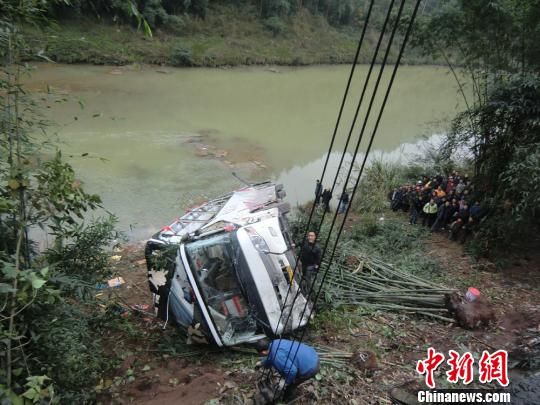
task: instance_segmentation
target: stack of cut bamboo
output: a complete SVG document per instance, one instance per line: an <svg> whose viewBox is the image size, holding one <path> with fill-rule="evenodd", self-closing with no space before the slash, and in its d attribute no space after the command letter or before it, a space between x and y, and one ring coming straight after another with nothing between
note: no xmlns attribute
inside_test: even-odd
<svg viewBox="0 0 540 405"><path fill-rule="evenodd" d="M445 307L444 295L456 291L420 278L412 274L401 271L388 264L376 259L359 256L353 256L349 254L346 260L337 260L330 267L323 288L325 300L334 305L357 305L377 309L421 314L435 319L452 322ZM356 264L339 264L344 262Z"/></svg>
<svg viewBox="0 0 540 405"><path fill-rule="evenodd" d="M318 344L315 348L319 356L321 364L329 366L336 368L344 368L349 366L349 363L353 353L345 352L340 350L327 347L319 345Z"/></svg>

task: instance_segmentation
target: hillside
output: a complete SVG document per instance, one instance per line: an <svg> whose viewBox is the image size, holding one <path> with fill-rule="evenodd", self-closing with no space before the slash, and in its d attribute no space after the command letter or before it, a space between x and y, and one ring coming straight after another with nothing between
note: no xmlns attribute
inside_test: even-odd
<svg viewBox="0 0 540 405"><path fill-rule="evenodd" d="M144 63L177 66L204 66L208 67L264 64L299 65L348 63L352 61L361 29L352 25L331 26L322 15L314 15L305 9L279 20L278 26L269 25L268 20L261 20L253 7L238 8L233 6L213 5L208 11L204 19L194 16L185 16L177 22L177 26L171 25L154 28L152 37L145 36L143 32L130 25L81 16L58 19L56 23L44 29L26 28L32 50L29 58L35 60L46 58L59 63L84 63L121 65L135 63ZM377 40L376 21L372 29L368 30L361 58L361 63L368 63ZM432 63L430 58L421 57L414 50L409 50L404 62L414 64ZM394 60L396 52L393 48L390 56Z"/></svg>

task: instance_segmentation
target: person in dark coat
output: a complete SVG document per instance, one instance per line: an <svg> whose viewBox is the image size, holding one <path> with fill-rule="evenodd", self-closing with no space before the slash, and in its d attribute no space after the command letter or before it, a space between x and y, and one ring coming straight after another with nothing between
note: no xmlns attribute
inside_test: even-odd
<svg viewBox="0 0 540 405"><path fill-rule="evenodd" d="M346 192L348 191L344 191L340 199L339 205L338 208L338 214L344 214L346 210L349 203L349 194Z"/></svg>
<svg viewBox="0 0 540 405"><path fill-rule="evenodd" d="M462 244L466 242L469 237L473 236L473 235L476 230L478 226L478 220L474 217L470 216L468 221L467 224L463 225L462 231L458 241Z"/></svg>
<svg viewBox="0 0 540 405"><path fill-rule="evenodd" d="M436 232L445 227L453 212L452 207L450 201L446 200L444 204L440 205L437 212L437 217L431 228L431 232Z"/></svg>
<svg viewBox="0 0 540 405"><path fill-rule="evenodd" d="M470 215L469 211L469 207L467 203L465 202L464 202L461 209L459 210L458 214L458 218L460 218L461 219L463 224L465 224L468 222Z"/></svg>
<svg viewBox="0 0 540 405"><path fill-rule="evenodd" d="M422 196L418 194L412 193L411 192L410 201L410 214L409 223L414 226L417 222L418 216L422 216L424 203Z"/></svg>
<svg viewBox="0 0 540 405"><path fill-rule="evenodd" d="M482 211L480 203L477 199L472 207L471 206L469 212L471 217L476 220L479 220L482 215Z"/></svg>
<svg viewBox="0 0 540 405"><path fill-rule="evenodd" d="M391 199L391 208L393 211L397 211L400 207L403 194L402 190L396 188L392 194Z"/></svg>
<svg viewBox="0 0 540 405"><path fill-rule="evenodd" d="M325 212L330 212L330 201L332 198L332 194L330 190L331 189L326 188L322 193L321 197L325 210Z"/></svg>
<svg viewBox="0 0 540 405"><path fill-rule="evenodd" d="M321 249L316 239L317 237L315 231L310 231L307 236L307 239L302 247L300 255L305 283L305 290L307 293L316 277L320 264L322 253Z"/></svg>
<svg viewBox="0 0 540 405"><path fill-rule="evenodd" d="M462 219L458 217L450 226L449 239L454 241L457 240L462 231L463 225L464 225Z"/></svg>
<svg viewBox="0 0 540 405"><path fill-rule="evenodd" d="M319 179L317 179L316 182L315 193L315 197L314 204L317 205L319 204L322 191L322 185Z"/></svg>
<svg viewBox="0 0 540 405"><path fill-rule="evenodd" d="M412 193L412 189L409 187L403 187L402 189L401 208L403 212L408 212L410 208L410 196Z"/></svg>
<svg viewBox="0 0 540 405"><path fill-rule="evenodd" d="M459 210L459 205L456 199L455 198L451 200L451 203L449 209L448 217L446 222L444 226L448 226L457 216L457 214Z"/></svg>

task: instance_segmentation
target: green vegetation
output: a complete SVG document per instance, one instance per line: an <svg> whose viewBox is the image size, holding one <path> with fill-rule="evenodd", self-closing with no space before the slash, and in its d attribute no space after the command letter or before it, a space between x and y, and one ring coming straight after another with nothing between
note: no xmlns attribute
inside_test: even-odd
<svg viewBox="0 0 540 405"><path fill-rule="evenodd" d="M475 198L482 200L488 212L473 243L475 252L494 255L518 248L527 250L537 246L540 223L538 207L540 203L540 189L538 181L540 154L540 46L537 39L540 34L540 1L495 0L454 1L419 23L417 34L417 42L426 52L447 58L451 52L470 75L473 98L468 100L463 92L468 109L454 119L441 154L445 156L450 167L453 163L452 158L456 151L467 151L474 174Z"/></svg>
<svg viewBox="0 0 540 405"><path fill-rule="evenodd" d="M86 214L101 207L100 197L85 192L70 165L64 162L60 152L56 152L46 138L33 136L39 130L45 133L46 127L31 96L21 84L21 77L27 73L21 59L28 47L19 31L20 24L40 23L43 14L37 3L12 4L2 2L0 24L0 61L2 68L0 79L0 304L0 402L5 403L88 403L95 399L94 387L102 373L109 370L114 359L104 355L100 329L109 325L95 299L95 282L109 274L107 247L117 235L114 231L114 217L85 222ZM30 234L52 237L54 241L50 249L40 253L30 238Z"/></svg>
<svg viewBox="0 0 540 405"><path fill-rule="evenodd" d="M401 270L407 271L420 277L426 277L435 282L444 283L444 275L440 273L439 267L433 257L425 255L424 243L430 235L424 227L411 227L400 217L385 209L382 218L379 213L365 213L351 226L345 228L336 253L336 261L347 261L344 257L348 251L353 251L360 255L364 255L374 259L378 259L392 264ZM309 212L307 208L299 207L295 213L294 219L291 224L291 230L294 236L294 240L302 240L303 235L302 230L308 218ZM319 235L319 241L326 241L330 220L327 214ZM316 229L320 223L321 212L317 211L314 216L312 229ZM331 255L329 250L326 255Z"/></svg>
<svg viewBox="0 0 540 405"><path fill-rule="evenodd" d="M54 61L68 63L117 64L144 63L178 66L209 66L267 64L285 64L342 63L351 60L354 54L356 38L331 27L321 18L306 14L294 17L284 33L278 37L273 37L259 20L255 19L249 12L236 13L231 8L223 7L203 20L189 18L187 30L181 35L163 31L154 31L154 35L151 39L128 25L113 25L87 20L62 22L61 25L47 28L43 35L41 30L28 28L34 55L43 50L43 54Z"/></svg>
<svg viewBox="0 0 540 405"><path fill-rule="evenodd" d="M92 15L98 18L104 18L111 15L113 20L121 20L125 22L133 22L134 16L134 9L144 17L150 26L155 27L163 26L175 28L181 30L185 23L185 18L189 16L204 19L210 15L214 6L218 5L234 7L238 11L245 9L250 9L252 14L263 21L271 27L277 28L280 24L282 19L306 10L314 15L320 15L333 26L355 24L362 20L369 10L369 0L301 0L222 0L218 1L202 0L154 0L116 1L104 0L93 1L83 0L78 0L69 4L61 3L53 4L49 11L54 16L63 16ZM374 9L375 21L381 23L383 11L390 5L390 0L375 1Z"/></svg>
<svg viewBox="0 0 540 405"><path fill-rule="evenodd" d="M142 13L152 26L152 38L136 28L136 23L130 25L131 18L118 17L112 6L96 6L97 13L88 6L81 6L77 12L70 11L64 6L50 10L50 16L58 22L47 27L27 26L25 30L31 50L27 55L27 59L36 60L50 59L57 62L123 65L134 63L143 63L179 66L208 66L272 64L295 65L348 63L352 61L367 8L367 1L359 1L353 18L342 23L333 20L323 11L318 11L307 6L288 8L288 12L261 17L260 3L241 2L210 2L203 17L193 12L184 13L183 5L173 8L177 14L168 14L164 20L148 14ZM374 8L360 61L365 64L370 60L388 2L378 2ZM404 62L418 64L431 63L434 59L412 50ZM393 50L390 57L395 59L397 51ZM338 5L346 2L334 2Z"/></svg>

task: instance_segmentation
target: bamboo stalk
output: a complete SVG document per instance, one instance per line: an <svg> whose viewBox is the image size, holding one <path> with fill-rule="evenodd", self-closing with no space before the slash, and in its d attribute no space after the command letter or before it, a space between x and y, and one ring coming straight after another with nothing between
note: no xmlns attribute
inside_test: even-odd
<svg viewBox="0 0 540 405"><path fill-rule="evenodd" d="M349 251L345 251L340 255L341 261L349 257L355 257L359 264L352 266L337 262L333 264L325 263L328 267L327 281L323 289L334 305L357 305L376 309L402 311L408 313L417 313L447 322L452 320L441 315L447 312L444 306L444 295L455 290L436 284L412 274L398 270L392 265L377 259L357 255Z"/></svg>

